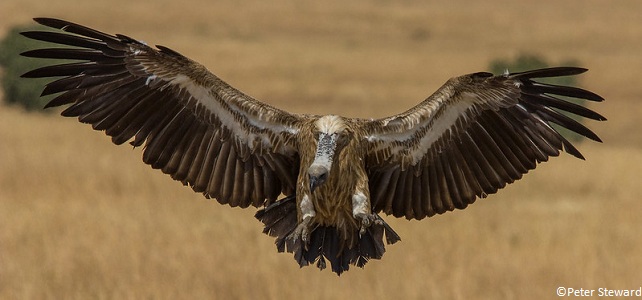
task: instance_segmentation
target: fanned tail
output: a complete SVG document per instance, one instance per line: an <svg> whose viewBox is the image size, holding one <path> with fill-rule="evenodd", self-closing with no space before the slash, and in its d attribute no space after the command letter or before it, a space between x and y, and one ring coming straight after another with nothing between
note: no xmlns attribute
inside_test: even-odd
<svg viewBox="0 0 642 300"><path fill-rule="evenodd" d="M332 271L339 275L343 272L348 270L351 264L362 268L370 259L380 259L385 251L383 240L385 234L387 244L393 244L400 240L398 234L378 216L377 217L382 223L376 222L366 229L365 233L361 235L355 246L351 248L345 246L336 227L328 226L318 226L312 230L308 245L304 244L300 238L295 239L289 238L298 224L295 196L289 196L278 201L257 212L255 217L266 225L263 232L276 238L275 243L279 252L286 252L293 253L295 259L301 267L314 264L320 269L326 269L326 260L330 262Z"/></svg>

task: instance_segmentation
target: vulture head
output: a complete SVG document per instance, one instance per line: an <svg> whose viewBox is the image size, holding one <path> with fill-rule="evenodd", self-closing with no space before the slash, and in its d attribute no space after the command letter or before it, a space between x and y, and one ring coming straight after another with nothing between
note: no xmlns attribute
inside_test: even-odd
<svg viewBox="0 0 642 300"><path fill-rule="evenodd" d="M314 159L308 168L307 172L309 180L309 187L311 192L325 183L328 179L334 166L341 160L337 159L353 138L353 134L350 129L346 126L345 121L342 117L334 115L328 115L319 118L314 124L314 130L313 134L317 144Z"/></svg>

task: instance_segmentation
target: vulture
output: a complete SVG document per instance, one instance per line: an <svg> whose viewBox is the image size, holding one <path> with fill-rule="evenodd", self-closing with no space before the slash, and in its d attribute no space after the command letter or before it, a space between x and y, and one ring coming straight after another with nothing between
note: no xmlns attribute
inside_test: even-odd
<svg viewBox="0 0 642 300"><path fill-rule="evenodd" d="M118 145L128 142L135 147L143 146L142 161L203 195L233 207L257 207L256 218L264 224L263 232L275 238L278 252L291 252L300 266L314 265L323 270L329 261L332 271L340 275L352 265L362 267L371 259L381 259L385 251L384 242L391 245L401 239L382 218L381 214L418 220L458 209L463 209L479 198L484 198L520 178L531 169L563 151L583 160L582 154L557 129L564 128L600 143L598 135L567 114L601 121L606 119L595 111L567 100L571 98L599 101L604 99L595 93L575 87L542 83L540 79L581 74L588 70L580 67L558 67L495 75L481 72L451 78L433 94L405 112L379 119L366 119L329 115L293 114L262 102L232 87L198 63L169 48L159 45L155 47L121 34L112 35L70 22L51 18L34 18L36 22L58 30L22 32L25 37L60 45L21 53L26 57L70 60L74 61L39 68L21 75L26 78L56 78L44 87L42 95L57 94L45 107L66 106L61 114L91 125L94 130L103 131Z"/></svg>

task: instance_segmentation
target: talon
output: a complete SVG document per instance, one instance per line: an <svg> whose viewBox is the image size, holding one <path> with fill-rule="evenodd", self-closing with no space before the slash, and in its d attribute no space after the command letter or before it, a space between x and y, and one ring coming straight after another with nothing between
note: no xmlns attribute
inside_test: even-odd
<svg viewBox="0 0 642 300"><path fill-rule="evenodd" d="M309 231L307 227L302 230L301 235L302 241L306 244L308 243L309 239Z"/></svg>
<svg viewBox="0 0 642 300"><path fill-rule="evenodd" d="M300 236L306 247L309 240L309 224L311 220L310 216L309 218L304 218L301 223L299 223L295 229L288 237L294 241L296 241Z"/></svg>
<svg viewBox="0 0 642 300"><path fill-rule="evenodd" d="M377 215L371 214L360 213L355 216L360 222L360 228L359 233L360 237L365 233L366 229L372 225L374 223L380 225L384 223L379 219L375 216Z"/></svg>

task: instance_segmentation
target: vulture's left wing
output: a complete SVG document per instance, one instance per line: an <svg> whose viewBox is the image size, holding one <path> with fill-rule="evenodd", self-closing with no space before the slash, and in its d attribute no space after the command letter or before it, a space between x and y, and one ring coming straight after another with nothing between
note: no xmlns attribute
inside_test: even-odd
<svg viewBox="0 0 642 300"><path fill-rule="evenodd" d="M600 141L597 135L580 123L565 115L561 111L596 120L606 120L603 116L582 106L563 100L557 96L571 97L602 102L602 97L583 89L539 83L531 79L537 78L565 76L583 73L587 69L563 67L494 76L489 73L476 73L451 79L434 94L418 105L403 113L387 118L371 121L366 125L369 147L366 158L372 205L375 212L382 211L393 216L419 219L452 210L464 208L478 197L485 197L517 179L543 161L563 150L579 158L583 158L579 151L550 124L556 124L596 141Z"/></svg>
<svg viewBox="0 0 642 300"><path fill-rule="evenodd" d="M197 63L170 49L160 46L155 49L124 35L109 35L71 22L46 18L36 18L36 22L68 33L39 31L23 32L29 38L70 46L29 51L22 54L29 57L68 59L81 61L40 68L27 73L22 77L62 77L45 86L43 95L60 93L47 106L71 105L62 112L63 116L78 117L81 122L92 124L94 129L105 131L117 145L130 140L133 146L145 146L143 157L144 162L168 174L197 191L231 206L261 206L273 202L282 193L290 196L294 191L299 161L295 137L298 132L300 117L280 110L260 102L231 87Z"/></svg>

